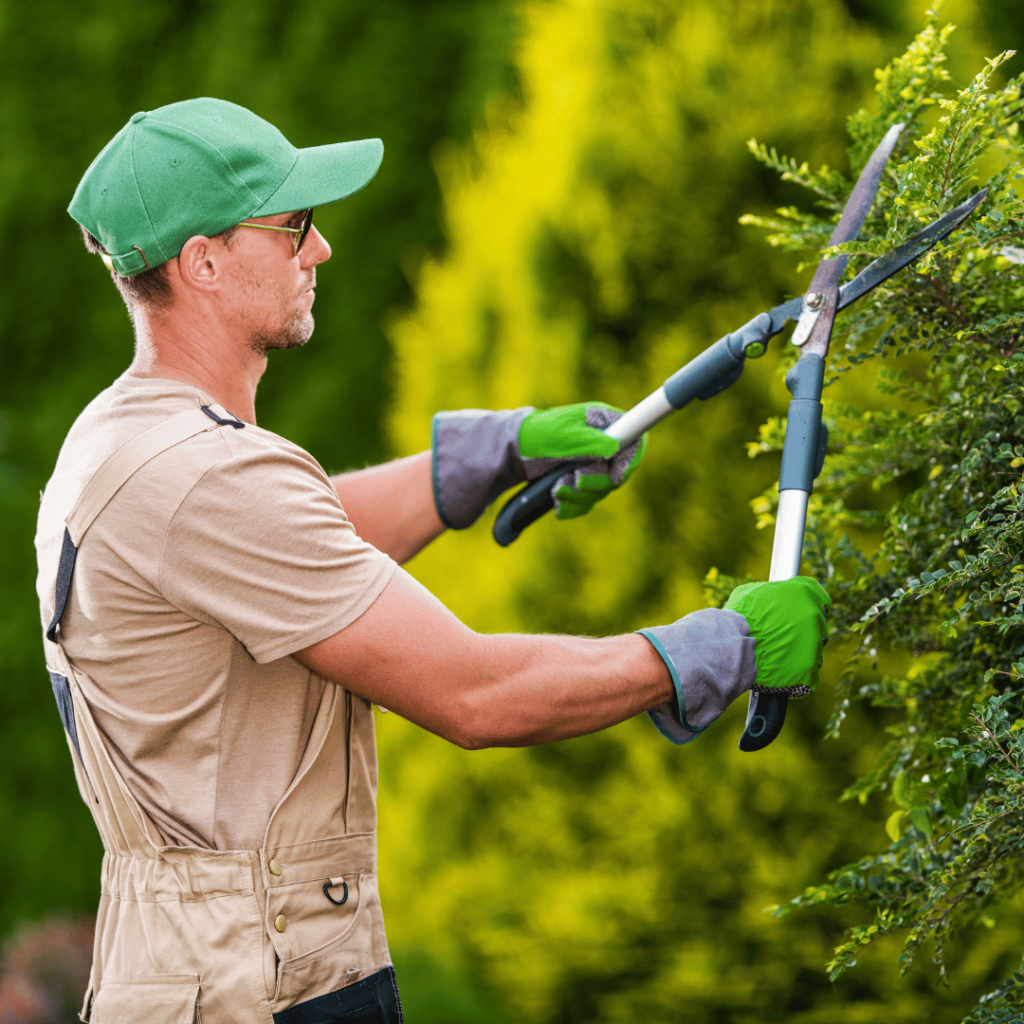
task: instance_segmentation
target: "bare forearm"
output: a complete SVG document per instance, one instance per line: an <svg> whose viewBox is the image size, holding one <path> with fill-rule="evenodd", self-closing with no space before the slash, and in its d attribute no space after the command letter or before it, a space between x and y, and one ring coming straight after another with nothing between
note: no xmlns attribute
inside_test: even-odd
<svg viewBox="0 0 1024 1024"><path fill-rule="evenodd" d="M400 563L405 562L445 530L435 508L431 475L431 455L428 451L380 465L335 476L332 481L344 509L361 537Z"/></svg>
<svg viewBox="0 0 1024 1024"><path fill-rule="evenodd" d="M335 635L296 654L317 673L463 747L512 746L542 743L592 732L614 724L671 699L673 687L666 665L645 638L633 634L601 639L562 636L488 635L473 632L412 578L400 569L368 612Z"/></svg>
<svg viewBox="0 0 1024 1024"><path fill-rule="evenodd" d="M632 634L598 639L564 636L499 635L479 638L487 653L481 659L488 668L468 693L460 726L462 746L474 747L531 745L585 735L611 726L670 700L674 691L667 667L643 636Z"/></svg>

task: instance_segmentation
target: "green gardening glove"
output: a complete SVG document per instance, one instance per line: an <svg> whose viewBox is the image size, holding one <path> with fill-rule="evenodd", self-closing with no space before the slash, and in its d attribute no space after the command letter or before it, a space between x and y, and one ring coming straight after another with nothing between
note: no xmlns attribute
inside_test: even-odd
<svg viewBox="0 0 1024 1024"><path fill-rule="evenodd" d="M646 449L647 434L620 451L618 443L602 431L622 415L620 410L601 402L586 402L530 413L523 421L519 431L519 452L529 479L537 479L561 461L587 459L587 463L567 471L552 488L556 518L566 520L586 514L600 500L628 480L637 467Z"/></svg>
<svg viewBox="0 0 1024 1024"><path fill-rule="evenodd" d="M558 519L570 519L588 512L596 502L626 481L636 468L646 447L646 435L621 451L617 442L602 431L623 413L601 402L586 402L539 411L529 407L503 411L463 410L435 414L432 430L433 485L436 508L443 523L454 530L470 526L499 494L516 484L536 480L558 467L566 468L551 490Z"/></svg>
<svg viewBox="0 0 1024 1024"><path fill-rule="evenodd" d="M819 686L819 670L823 660L823 646L827 639L827 621L830 599L826 591L811 577L797 577L784 581L747 583L736 588L724 607L743 616L755 641L756 679L750 690L783 694L792 698L813 694Z"/></svg>

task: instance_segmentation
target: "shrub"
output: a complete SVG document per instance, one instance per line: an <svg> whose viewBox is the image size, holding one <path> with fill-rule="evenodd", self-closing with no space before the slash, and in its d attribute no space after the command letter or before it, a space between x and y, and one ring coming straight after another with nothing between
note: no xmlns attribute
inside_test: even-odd
<svg viewBox="0 0 1024 1024"><path fill-rule="evenodd" d="M1021 138L1023 76L995 85L1011 50L993 59L966 87L953 92L942 63L949 33L930 11L928 25L903 55L877 74L876 104L849 118L851 164L857 171L890 125L906 124L863 233L864 241L839 247L852 254L850 274L986 184L990 194L976 215L955 234L838 319L829 358L832 383L869 358L897 361L878 370L877 389L888 397L880 411L861 402L825 402L832 449L809 510L805 564L834 596L833 641L852 643L829 731L837 735L853 699L892 711L891 738L870 769L844 795L862 800L882 791L894 805L885 827L892 841L889 850L838 870L775 913L828 904L862 904L873 909L873 922L853 928L830 964L833 979L853 965L861 949L892 932L906 933L900 961L903 973L927 941L944 980L947 940L972 924L995 925L997 906L1021 891L1024 878L1024 705L1020 696L1024 665L1024 435L1020 419L1024 392L1024 270ZM771 229L770 243L794 251L820 253L852 185L827 167L815 172L752 142L758 160L816 193L822 216L781 209L777 218L743 218ZM1017 1020L1024 1001L1024 972L1003 980L968 1020L989 1022ZM781 449L784 422L765 423L751 454ZM763 525L770 525L777 489L754 502ZM722 594L730 581L708 580L712 593Z"/></svg>

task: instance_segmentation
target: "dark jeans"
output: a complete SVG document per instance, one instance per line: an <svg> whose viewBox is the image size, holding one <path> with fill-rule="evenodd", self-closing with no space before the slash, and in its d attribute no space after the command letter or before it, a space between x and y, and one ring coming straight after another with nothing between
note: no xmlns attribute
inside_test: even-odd
<svg viewBox="0 0 1024 1024"><path fill-rule="evenodd" d="M354 984L296 1005L273 1015L275 1024L334 1024L338 1022L360 1022L364 1024L401 1024L404 1020L393 967L388 967Z"/></svg>

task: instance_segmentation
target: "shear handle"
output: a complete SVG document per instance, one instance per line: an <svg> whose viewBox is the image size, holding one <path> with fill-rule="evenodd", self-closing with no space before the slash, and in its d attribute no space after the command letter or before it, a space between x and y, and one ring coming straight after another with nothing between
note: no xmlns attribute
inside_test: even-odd
<svg viewBox="0 0 1024 1024"><path fill-rule="evenodd" d="M604 431L623 447L635 441L658 422L695 399L708 400L732 385L741 375L748 350L752 356L764 354L765 343L773 334L770 313L761 313L742 327L715 342L665 381L663 385L607 427ZM579 463L567 461L537 480L528 484L507 501L495 521L492 534L499 545L508 547L524 529L554 507L551 491L559 477Z"/></svg>

